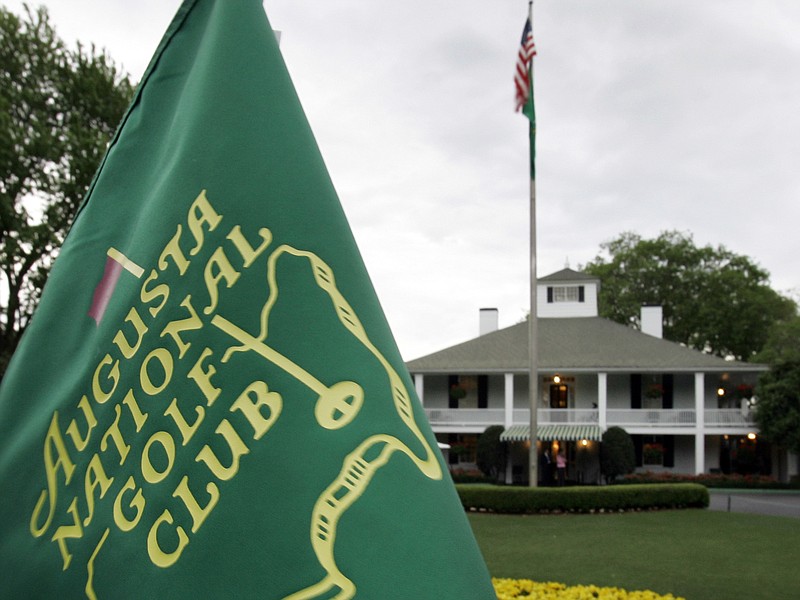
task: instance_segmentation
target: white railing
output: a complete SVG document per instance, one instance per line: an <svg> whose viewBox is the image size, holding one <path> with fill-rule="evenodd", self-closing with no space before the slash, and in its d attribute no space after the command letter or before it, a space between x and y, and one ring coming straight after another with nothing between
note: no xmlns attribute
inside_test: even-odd
<svg viewBox="0 0 800 600"><path fill-rule="evenodd" d="M530 409L514 409L513 414L513 418L512 423L516 425L523 424L529 424L530 420Z"/></svg>
<svg viewBox="0 0 800 600"><path fill-rule="evenodd" d="M695 409L608 409L606 413L607 426L634 427L695 427L697 422ZM432 426L462 426L466 427L485 426L505 423L505 412L503 408L481 409L449 409L425 408L426 415ZM597 409L538 409L538 421L540 425L599 423L599 413ZM704 411L705 426L711 428L723 428L728 427L739 428L754 427L755 423L752 414L743 414L739 409L709 409ZM518 425L529 423L529 409L513 409L512 423Z"/></svg>
<svg viewBox="0 0 800 600"><path fill-rule="evenodd" d="M705 425L708 427L750 427L755 426L755 422L752 411L743 412L739 409L714 409L705 411Z"/></svg>
<svg viewBox="0 0 800 600"><path fill-rule="evenodd" d="M696 414L694 409L608 409L607 414L607 422L609 426L646 426L693 427L696 423Z"/></svg>
<svg viewBox="0 0 800 600"><path fill-rule="evenodd" d="M426 408L425 411L429 421L432 425L447 426L468 426L500 424L504 424L504 409L432 409Z"/></svg>
<svg viewBox="0 0 800 600"><path fill-rule="evenodd" d="M445 409L425 408L426 414L431 424L435 426L467 426L505 424L505 409ZM540 424L563 424L598 423L598 409L538 409L538 419ZM514 409L512 423L517 424L528 424L530 413L528 409Z"/></svg>
<svg viewBox="0 0 800 600"><path fill-rule="evenodd" d="M538 409L537 414L539 424L577 424L581 423L598 424L598 409ZM525 411L527 415L530 411Z"/></svg>

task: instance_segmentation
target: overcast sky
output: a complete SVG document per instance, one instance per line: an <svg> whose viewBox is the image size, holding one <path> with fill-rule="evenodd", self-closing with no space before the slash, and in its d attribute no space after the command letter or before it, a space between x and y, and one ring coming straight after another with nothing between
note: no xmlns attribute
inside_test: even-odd
<svg viewBox="0 0 800 600"><path fill-rule="evenodd" d="M794 0L537 0L534 5L534 34L539 54L536 59L538 275L543 276L569 266L576 269L600 253L600 244L630 230L651 238L666 230L690 231L698 245L720 245L751 258L771 273L772 288L793 296L800 287L800 201L800 2ZM402 354L408 360L477 336L480 307L498 307L501 328L523 319L529 307L528 142L526 119L513 111L513 70L527 7L526 0L332 0L326 1L264 0L271 25L282 32L281 49ZM180 2L176 0L45 0L58 34L70 44L77 40L102 47L138 81ZM4 0L5 5L19 13L22 2Z"/></svg>

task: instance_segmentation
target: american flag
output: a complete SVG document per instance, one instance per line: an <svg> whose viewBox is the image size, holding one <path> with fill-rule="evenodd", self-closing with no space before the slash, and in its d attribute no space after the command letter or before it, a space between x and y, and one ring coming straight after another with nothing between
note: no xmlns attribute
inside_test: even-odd
<svg viewBox="0 0 800 600"><path fill-rule="evenodd" d="M532 58L536 55L536 50L533 38L532 28L530 18L528 18L524 27L517 59L515 76L514 78L516 95L516 111L520 111L528 101L530 93L530 71L529 69Z"/></svg>

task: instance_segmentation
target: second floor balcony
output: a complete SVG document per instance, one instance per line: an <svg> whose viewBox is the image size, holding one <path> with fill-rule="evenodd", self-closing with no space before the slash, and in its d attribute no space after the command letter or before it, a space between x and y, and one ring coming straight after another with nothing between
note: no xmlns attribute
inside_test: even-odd
<svg viewBox="0 0 800 600"><path fill-rule="evenodd" d="M698 411L690 409L607 409L603 421L598 409L556 409L544 408L538 410L538 424L543 425L568 425L602 424L606 427L617 426L627 429L652 429L655 433L660 429L686 429L687 434L700 427L725 433L725 430L737 431L746 429L755 430L756 424L752 412L747 412L736 409L705 409L698 420ZM452 429L477 430L493 425L524 425L529 423L530 413L528 409L514 409L507 420L505 409L453 409L425 408L426 414L434 430L443 428Z"/></svg>

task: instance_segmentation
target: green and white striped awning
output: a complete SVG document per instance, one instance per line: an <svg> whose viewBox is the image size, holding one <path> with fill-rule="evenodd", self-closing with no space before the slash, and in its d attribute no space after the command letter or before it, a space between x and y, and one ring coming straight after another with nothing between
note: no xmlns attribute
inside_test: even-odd
<svg viewBox="0 0 800 600"><path fill-rule="evenodd" d="M600 441L602 438L602 433L598 424L558 424L554 425L543 425L539 427L537 432L539 441L551 441L555 440L564 441L578 441L584 439L595 441ZM500 437L500 441L525 441L530 439L530 429L529 425L513 425L505 430Z"/></svg>

